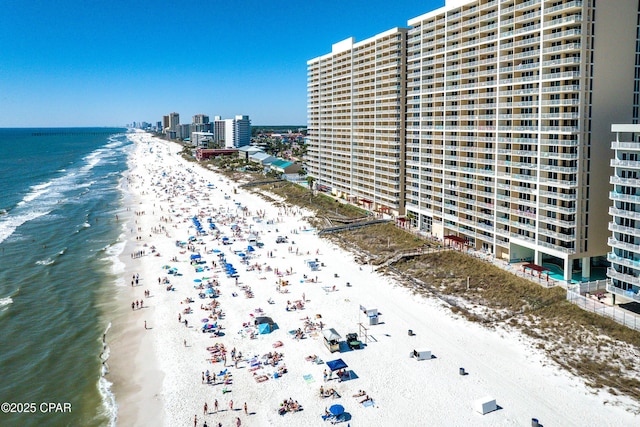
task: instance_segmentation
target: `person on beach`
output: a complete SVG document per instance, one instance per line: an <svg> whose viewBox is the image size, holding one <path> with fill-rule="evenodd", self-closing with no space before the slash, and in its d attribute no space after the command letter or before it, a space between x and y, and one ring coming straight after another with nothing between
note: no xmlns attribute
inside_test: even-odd
<svg viewBox="0 0 640 427"><path fill-rule="evenodd" d="M218 411L219 403L218 405L218 401L216 398L214 402L214 409L216 414Z"/></svg>
<svg viewBox="0 0 640 427"><path fill-rule="evenodd" d="M145 331L147 328L147 322L145 319L144 324Z"/></svg>
<svg viewBox="0 0 640 427"><path fill-rule="evenodd" d="M208 406L206 402L204 404L203 411L204 415L207 415L208 411Z"/></svg>
<svg viewBox="0 0 640 427"><path fill-rule="evenodd" d="M197 427L197 415L195 415L194 418L194 427Z"/></svg>
<svg viewBox="0 0 640 427"><path fill-rule="evenodd" d="M229 405L230 410L233 411L233 400L230 400Z"/></svg>
<svg viewBox="0 0 640 427"><path fill-rule="evenodd" d="M248 415L248 409L246 401L244 404L244 411L245 415Z"/></svg>
<svg viewBox="0 0 640 427"><path fill-rule="evenodd" d="M240 427L241 425L241 421L239 417L237 417L236 420L236 427Z"/></svg>

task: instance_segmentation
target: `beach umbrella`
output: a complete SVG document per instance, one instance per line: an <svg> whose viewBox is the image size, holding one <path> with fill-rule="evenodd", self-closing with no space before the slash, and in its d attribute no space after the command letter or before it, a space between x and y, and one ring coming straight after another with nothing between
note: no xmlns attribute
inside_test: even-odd
<svg viewBox="0 0 640 427"><path fill-rule="evenodd" d="M333 405L329 408L329 412L333 415L336 416L340 415L344 413L344 408L342 405L336 404L334 405Z"/></svg>
<svg viewBox="0 0 640 427"><path fill-rule="evenodd" d="M213 252L216 253L220 253L221 251L217 249L214 249Z"/></svg>
<svg viewBox="0 0 640 427"><path fill-rule="evenodd" d="M203 281L200 279L194 279L194 282L199 283Z"/></svg>

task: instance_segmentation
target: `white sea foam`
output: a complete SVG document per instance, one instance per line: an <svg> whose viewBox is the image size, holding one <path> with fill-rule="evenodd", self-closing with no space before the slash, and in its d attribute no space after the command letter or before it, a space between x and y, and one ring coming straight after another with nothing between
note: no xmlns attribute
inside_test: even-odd
<svg viewBox="0 0 640 427"><path fill-rule="evenodd" d="M120 235L120 236L117 242L110 245L105 248L105 253L109 256L105 259L111 262L111 272L115 275L119 276L119 279L114 283L118 286L125 286L124 280L120 276L124 271L126 266L125 263L120 260L120 256L123 252L127 241L124 241L124 235Z"/></svg>
<svg viewBox="0 0 640 427"><path fill-rule="evenodd" d="M106 336L111 327L111 323L109 323L103 335L102 341L103 349L100 355L101 363L102 361L100 376L98 383L98 389L101 396L104 414L109 418L108 425L115 427L117 419L117 403L114 395L111 389L112 383L104 377L109 373L108 360L110 356L110 349L106 342Z"/></svg>
<svg viewBox="0 0 640 427"><path fill-rule="evenodd" d="M27 212L19 215L11 215L3 216L3 219L0 223L0 242L2 242L12 235L18 227L27 222L48 214L50 211L47 210L38 212L36 211Z"/></svg>
<svg viewBox="0 0 640 427"><path fill-rule="evenodd" d="M85 222L81 225L85 228L88 228L92 226L87 222Z"/></svg>
<svg viewBox="0 0 640 427"><path fill-rule="evenodd" d="M65 194L78 188L84 188L92 186L96 181L81 182L91 169L100 162L102 158L118 154L118 150L99 148L83 158L84 165L60 170L63 174L48 181L31 186L28 192L12 211L0 217L0 242L4 241L15 232L18 227L27 222L48 214L61 202L74 202Z"/></svg>
<svg viewBox="0 0 640 427"><path fill-rule="evenodd" d="M50 258L46 258L48 259L40 260L36 261L37 266L38 265L42 265L44 266L53 264L56 261Z"/></svg>
<svg viewBox="0 0 640 427"><path fill-rule="evenodd" d="M9 297L0 298L0 310L5 310L9 305L13 303L13 301L12 297L9 296Z"/></svg>

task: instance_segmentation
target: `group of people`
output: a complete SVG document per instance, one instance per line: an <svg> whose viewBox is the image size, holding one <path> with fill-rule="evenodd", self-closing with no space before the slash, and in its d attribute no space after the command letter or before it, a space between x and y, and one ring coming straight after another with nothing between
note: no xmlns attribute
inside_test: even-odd
<svg viewBox="0 0 640 427"><path fill-rule="evenodd" d="M289 400L284 400L280 405L280 407L278 411L280 415L284 415L288 412L296 412L300 410L301 410L301 405L296 401L290 398Z"/></svg>
<svg viewBox="0 0 640 427"><path fill-rule="evenodd" d="M341 397L339 393L333 388L324 389L324 388L321 384L319 392L320 396L320 397L324 398L331 397L335 398L339 398Z"/></svg>

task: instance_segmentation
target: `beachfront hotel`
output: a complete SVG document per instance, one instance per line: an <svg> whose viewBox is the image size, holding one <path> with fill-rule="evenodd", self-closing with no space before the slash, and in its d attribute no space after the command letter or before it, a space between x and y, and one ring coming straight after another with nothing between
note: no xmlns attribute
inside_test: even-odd
<svg viewBox="0 0 640 427"><path fill-rule="evenodd" d="M606 290L640 302L640 124L613 124L610 129L615 135L615 139L610 143L614 154L611 163L613 173L610 178L613 189L610 194L611 204L609 210L612 219L608 228L611 234L608 242L611 249L607 256L611 264L608 270L608 276L611 280Z"/></svg>
<svg viewBox="0 0 640 427"><path fill-rule="evenodd" d="M332 52L308 62L308 173L315 178L317 186L330 188L334 194L353 203L357 202L372 210L382 210L394 214L402 213L404 201L404 123L405 115L406 29L395 28L358 43L351 38L333 45Z"/></svg>
<svg viewBox="0 0 640 427"><path fill-rule="evenodd" d="M440 238L451 238L508 261L525 261L547 267L568 281L575 270L582 279L592 277L591 267L603 260L608 248L610 152L610 124L634 122L634 66L636 55L638 0L601 1L537 0L448 0L444 7L409 20L407 30L395 29L359 43L349 40L334 45L331 53L308 61L309 172L317 183L359 202L371 201L369 208L403 216L423 231ZM377 158L386 153L398 154L400 169L381 169ZM402 190L394 200L387 195L389 181L397 182ZM394 79L394 97L379 92ZM381 43L383 37L396 37L393 49ZM397 72L379 65L386 61L397 65ZM385 122L383 118L396 116L397 122ZM367 43L374 46L365 53ZM388 98L392 105L385 109Z"/></svg>

